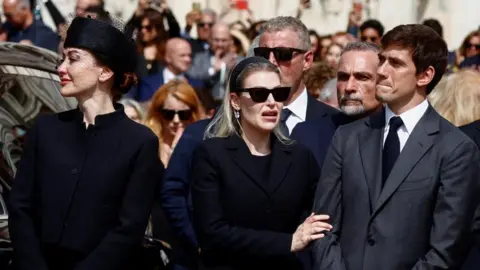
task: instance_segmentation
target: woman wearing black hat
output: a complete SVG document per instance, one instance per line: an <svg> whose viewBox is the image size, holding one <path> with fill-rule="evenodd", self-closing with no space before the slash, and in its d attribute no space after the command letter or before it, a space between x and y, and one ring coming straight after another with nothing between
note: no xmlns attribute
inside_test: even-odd
<svg viewBox="0 0 480 270"><path fill-rule="evenodd" d="M83 270L132 269L129 265L132 261L134 252L141 244L153 201L156 181L162 177L163 167L158 157L158 139L149 129L131 120L126 116L122 105L115 103L116 99L135 82L134 70L136 59L135 45L113 26L103 21L87 18L75 18L68 30L64 46L64 59L58 68L62 86L61 92L63 96L77 98L78 109L39 118L29 133L24 155L15 178L10 198L10 231L15 254L15 269L61 270Z"/></svg>
<svg viewBox="0 0 480 270"><path fill-rule="evenodd" d="M295 253L305 248L308 243L323 236L322 231L331 229L330 225L324 222L329 217L309 215L312 208L316 182L319 176L319 169L311 152L302 146L291 141L280 132L278 125L283 105L290 93L290 87L281 86L278 68L263 58L251 57L242 61L232 70L222 108L220 110L207 128L206 135L207 139L195 150L192 162L192 186L193 222L200 246L202 262L206 268L258 270L273 269L303 269Z"/></svg>

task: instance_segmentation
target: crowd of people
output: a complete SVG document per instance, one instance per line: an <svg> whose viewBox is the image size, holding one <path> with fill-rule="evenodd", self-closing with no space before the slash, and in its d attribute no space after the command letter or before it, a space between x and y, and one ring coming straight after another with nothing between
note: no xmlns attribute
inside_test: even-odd
<svg viewBox="0 0 480 270"><path fill-rule="evenodd" d="M78 100L78 109L40 117L29 133L24 155L15 178L9 201L10 225L16 269L64 270L69 269L136 269L139 248L148 223L152 226L148 233L168 243L172 250L171 264L174 269L333 269L345 270L398 269L477 269L480 264L480 149L480 94L476 92L480 81L480 31L473 29L456 51L448 51L439 21L430 19L418 24L400 25L386 32L379 20L362 20L353 10L346 31L320 37L297 18L280 16L264 21L226 23L212 10L192 10L186 17L186 26L183 30L166 3L142 0L128 23L122 24L104 10L103 0L77 0L74 19L63 18L50 0L47 6L58 27L56 34L35 17L29 0L3 0L3 10L7 20L0 28L0 39L42 47L62 55L58 68L62 95ZM190 36L193 26L198 30L196 39Z"/></svg>

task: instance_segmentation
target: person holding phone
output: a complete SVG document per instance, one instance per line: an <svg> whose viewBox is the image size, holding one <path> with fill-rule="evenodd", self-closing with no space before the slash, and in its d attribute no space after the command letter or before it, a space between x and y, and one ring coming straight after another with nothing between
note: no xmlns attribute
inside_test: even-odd
<svg viewBox="0 0 480 270"><path fill-rule="evenodd" d="M228 89L221 108L207 128L205 135L207 139L200 143L193 153L191 174L192 182L193 224L199 243L201 261L206 269L262 270L267 269L304 269L295 253L302 251L312 240L323 238L322 231L331 229L327 216L310 214L314 191L319 175L319 168L312 153L305 147L292 141L282 133L278 125L283 105L290 95L291 87L281 83L279 68L262 57L251 57L243 60L234 67L228 81Z"/></svg>

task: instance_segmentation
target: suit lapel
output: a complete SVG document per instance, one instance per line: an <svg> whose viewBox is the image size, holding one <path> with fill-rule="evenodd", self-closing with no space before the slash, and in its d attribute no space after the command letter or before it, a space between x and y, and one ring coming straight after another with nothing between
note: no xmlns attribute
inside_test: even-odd
<svg viewBox="0 0 480 270"><path fill-rule="evenodd" d="M417 124L408 139L395 164L394 165L377 202L373 215L375 215L379 210L392 195L409 174L414 167L421 159L429 149L434 145L435 135L439 130L439 115L430 106L424 115Z"/></svg>
<svg viewBox="0 0 480 270"><path fill-rule="evenodd" d="M368 186L370 203L370 209L372 210L377 198L378 198L380 192L381 172L381 166L375 165L376 164L381 164L382 157L384 122L385 124L384 109L382 111L365 120L365 124L370 127L358 136L358 142L363 169L365 176L366 182Z"/></svg>
<svg viewBox="0 0 480 270"><path fill-rule="evenodd" d="M268 183L270 187L271 193L272 194L275 192L285 179L291 164L291 150L285 145L276 139L276 138L273 134L272 137L273 143L271 161L269 173L269 179Z"/></svg>
<svg viewBox="0 0 480 270"><path fill-rule="evenodd" d="M248 148L243 139L238 136L234 135L227 139L227 149L230 150L231 155L230 156L234 162L248 177L250 179L261 189L267 194L270 193L267 184L266 186L267 181L263 181L254 174L251 169L254 164L251 163L251 159L249 157L251 154Z"/></svg>

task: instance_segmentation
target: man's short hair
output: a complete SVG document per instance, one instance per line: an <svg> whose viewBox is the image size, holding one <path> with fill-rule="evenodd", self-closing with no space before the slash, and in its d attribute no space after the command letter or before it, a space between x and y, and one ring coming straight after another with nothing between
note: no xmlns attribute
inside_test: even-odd
<svg viewBox="0 0 480 270"><path fill-rule="evenodd" d="M443 37L443 28L441 24L438 20L434 19L428 19L424 21L423 24L424 25L431 27L439 36Z"/></svg>
<svg viewBox="0 0 480 270"><path fill-rule="evenodd" d="M416 69L416 74L419 74L423 72L430 66L434 67L435 73L433 79L427 86L427 94L430 93L441 79L447 66L448 59L448 50L447 45L443 38L438 35L433 29L427 26L419 24L410 24L406 25L400 25L394 28L385 34L381 40L381 44L383 49L396 45L410 50L412 55L412 59Z"/></svg>
<svg viewBox="0 0 480 270"><path fill-rule="evenodd" d="M348 43L342 51L341 54L342 55L347 52L354 51L371 51L378 54L380 51L380 47L377 45L369 42L357 41L356 42Z"/></svg>
<svg viewBox="0 0 480 270"><path fill-rule="evenodd" d="M263 29L263 33L268 33L277 32L285 30L290 30L296 33L298 38L299 42L300 49L309 50L311 49L311 43L309 35L309 32L307 28L300 20L290 16L280 16L269 20L264 24Z"/></svg>
<svg viewBox="0 0 480 270"><path fill-rule="evenodd" d="M373 19L372 19L365 21L360 27L360 32L362 32L366 29L370 28L374 29L378 33L380 37L382 37L384 33L384 28L382 24L377 20Z"/></svg>

